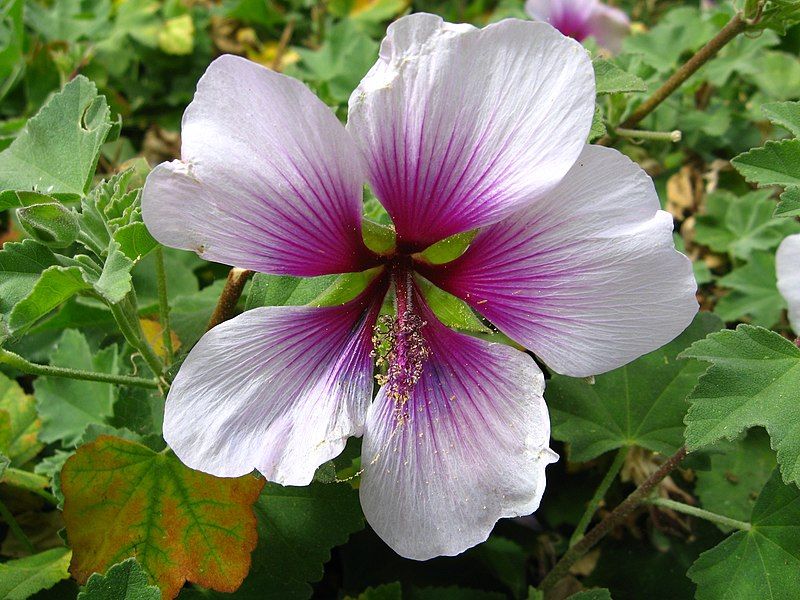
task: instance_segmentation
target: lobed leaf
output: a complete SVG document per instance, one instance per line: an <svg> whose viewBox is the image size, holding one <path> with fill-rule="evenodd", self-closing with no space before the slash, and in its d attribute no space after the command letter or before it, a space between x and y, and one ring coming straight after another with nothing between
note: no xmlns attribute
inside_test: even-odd
<svg viewBox="0 0 800 600"><path fill-rule="evenodd" d="M110 567L105 574L95 573L90 576L85 587L78 595L77 600L161 600L161 593L158 587L149 585L147 575L139 563L132 557Z"/></svg>
<svg viewBox="0 0 800 600"><path fill-rule="evenodd" d="M743 430L761 425L769 433L772 447L777 450L777 460L784 478L788 482L800 483L800 376L800 349L790 341L771 331L751 325L740 325L734 330L721 331L695 343L680 356L710 362L711 366L703 376L689 398L691 405L686 417L686 444L690 451L704 447L723 439L735 439Z"/></svg>
<svg viewBox="0 0 800 600"><path fill-rule="evenodd" d="M0 564L0 596L5 600L25 600L40 591L48 589L60 581L69 577L68 566L70 561L71 553L68 548L59 547L34 555Z"/></svg>
<svg viewBox="0 0 800 600"><path fill-rule="evenodd" d="M73 552L70 571L79 582L86 582L92 573L105 571L115 563L128 557L135 557L168 600L175 598L186 580L215 590L232 592L238 588L250 569L250 554L257 542L256 519L252 508L265 482L252 476L223 479L188 469L170 452L158 453L138 443L101 435L97 440L81 447L66 462L61 473L61 485L65 500L63 515Z"/></svg>
<svg viewBox="0 0 800 600"><path fill-rule="evenodd" d="M738 531L718 545L700 555L687 574L697 585L696 600L717 600L723 598L733 600L749 600L755 598L784 599L794 598L800 585L800 492L795 485L783 485L777 470L763 489L753 509L750 520L751 529L747 531Z"/></svg>
<svg viewBox="0 0 800 600"><path fill-rule="evenodd" d="M764 146L752 149L735 157L730 161L733 165L749 182L756 183L761 186L770 185L795 186L800 185L800 139L791 139L793 140L767 141Z"/></svg>
<svg viewBox="0 0 800 600"><path fill-rule="evenodd" d="M671 455L682 443L686 398L707 366L697 361L677 360L679 353L693 342L722 327L722 323L715 317L707 313L700 313L686 331L672 342L616 370L596 376L594 385L585 381L556 374L547 384L545 396L551 411L554 438L570 443L570 457L576 461L588 461L608 451L625 446L639 446Z"/></svg>

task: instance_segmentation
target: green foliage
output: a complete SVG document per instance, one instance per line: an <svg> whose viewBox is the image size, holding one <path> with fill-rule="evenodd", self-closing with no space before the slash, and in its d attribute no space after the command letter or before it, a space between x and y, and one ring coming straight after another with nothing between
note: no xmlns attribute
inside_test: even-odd
<svg viewBox="0 0 800 600"><path fill-rule="evenodd" d="M762 185L800 186L800 139L793 140L769 141L762 147L753 149L734 158L732 163L748 181Z"/></svg>
<svg viewBox="0 0 800 600"><path fill-rule="evenodd" d="M58 547L41 553L0 564L0 595L7 600L25 600L37 592L48 589L60 581L69 577L68 569L71 553L68 548Z"/></svg>
<svg viewBox="0 0 800 600"><path fill-rule="evenodd" d="M158 587L149 585L146 573L134 558L130 558L109 568L107 572L103 575L96 573L90 576L85 587L78 596L78 600L161 600L161 593Z"/></svg>
<svg viewBox="0 0 800 600"><path fill-rule="evenodd" d="M322 565L329 559L331 548L345 542L349 535L363 528L364 524L356 493L348 484L329 484L315 483L303 488L285 487L268 482L254 508L258 520L259 544L253 554L253 567L237 593L242 599L279 600L305 599L311 596L310 584L322 578ZM202 593L196 597L224 598L225 595Z"/></svg>
<svg viewBox="0 0 800 600"><path fill-rule="evenodd" d="M71 198L82 195L87 189L93 177L101 146L111 129L110 112L105 98L97 93L97 87L83 76L78 76L51 99L35 117L29 120L24 131L0 155L0 189L38 191L58 197ZM55 4L62 8L72 2L60 2Z"/></svg>
<svg viewBox="0 0 800 600"><path fill-rule="evenodd" d="M785 301L778 291L776 284L775 259L773 253L754 251L749 262L726 275L718 280L719 285L732 289L730 293L720 298L715 309L716 314L725 321L730 322L747 318L753 324L768 328L777 325L786 306Z"/></svg>
<svg viewBox="0 0 800 600"><path fill-rule="evenodd" d="M596 93L599 95L617 93L640 92L646 91L647 87L645 82L639 77L621 68L609 60L597 59L593 62L596 81Z"/></svg>
<svg viewBox="0 0 800 600"><path fill-rule="evenodd" d="M729 192L722 191L711 194L706 198L706 213L697 217L695 240L717 252L727 253L732 257L748 260L754 250L774 250L784 237L793 233L800 232L800 224L790 220L773 218L775 203L770 198L771 193L768 189L736 196Z"/></svg>
<svg viewBox="0 0 800 600"><path fill-rule="evenodd" d="M14 381L0 374L0 454L8 458L14 467L22 466L36 456L43 446L37 439L41 424L35 406L34 398L24 393L21 387Z"/></svg>
<svg viewBox="0 0 800 600"><path fill-rule="evenodd" d="M745 531L738 531L714 548L702 554L689 570L688 575L698 585L696 597L700 600L766 598L792 598L800 585L800 538L796 533L800 515L800 491L793 485L783 485L777 470L761 492L750 517L750 528Z"/></svg>
<svg viewBox="0 0 800 600"><path fill-rule="evenodd" d="M746 436L733 442L725 441L718 442L707 450L710 455L710 469L696 471L697 481L695 490L704 508L713 512L744 521L748 520L762 487L766 484L776 466L775 454L769 446L769 438L762 429L751 429ZM716 524L723 531L730 531L730 527Z"/></svg>
<svg viewBox="0 0 800 600"><path fill-rule="evenodd" d="M668 454L672 453L682 444L684 415L686 411L686 398L707 366L697 361L677 360L678 354L694 342L721 328L723 324L711 315L701 313L684 333L671 343L620 368L596 377L593 385L585 381L555 374L544 392L551 411L553 437L570 443L570 459L577 461L587 461L615 448L633 445Z"/></svg>
<svg viewBox="0 0 800 600"><path fill-rule="evenodd" d="M41 376L35 383L35 393L37 400L37 409L43 422L39 438L47 443L60 442L65 446L74 446L90 424L100 424L112 416L117 394L115 386L104 383ZM50 363L55 366L106 373L118 374L120 369L118 352L115 345L99 351L93 351L82 334L74 330L66 330L50 354Z"/></svg>
<svg viewBox="0 0 800 600"><path fill-rule="evenodd" d="M690 450L702 448L723 439L732 439L748 428L762 425L769 433L772 447L777 450L777 460L784 478L788 482L800 483L800 417L796 394L800 384L800 348L779 335L762 328L741 324L735 331L727 330L716 333L696 342L680 356L687 358L695 358L712 364L690 396L691 406L686 417L686 444Z"/></svg>

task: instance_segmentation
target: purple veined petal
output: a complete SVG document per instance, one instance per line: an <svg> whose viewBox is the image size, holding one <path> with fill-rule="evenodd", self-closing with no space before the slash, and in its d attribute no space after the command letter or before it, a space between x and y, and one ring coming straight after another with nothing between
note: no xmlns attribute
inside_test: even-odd
<svg viewBox="0 0 800 600"><path fill-rule="evenodd" d="M491 343L454 332L444 326L426 309L422 331L429 345L429 356L407 402L401 407L388 397L385 385L368 409L362 452L361 501L365 517L377 534L401 556L417 560L456 555L486 539L498 519L529 514L538 508L545 486L545 467L558 458L548 447L550 429L549 418L543 398L544 378L534 361L526 354L504 345Z"/></svg>
<svg viewBox="0 0 800 600"><path fill-rule="evenodd" d="M306 276L357 271L372 266L361 236L361 192L366 173L353 140L332 112L300 82L239 57L226 55L214 60L200 80L195 95L182 120L182 160L159 164L147 178L142 199L143 218L155 239L168 246L196 251L209 260L268 273Z"/></svg>
<svg viewBox="0 0 800 600"><path fill-rule="evenodd" d="M621 10L604 4L596 0L526 0L526 10L533 19L548 22L565 35L580 41L593 36L600 45L615 53L619 51L622 40L629 31L630 23L627 15Z"/></svg>
<svg viewBox="0 0 800 600"><path fill-rule="evenodd" d="M777 285L781 294L787 302L790 322L795 333L800 336L800 233L786 237L782 242L776 254L776 263Z"/></svg>
<svg viewBox="0 0 800 600"><path fill-rule="evenodd" d="M588 22L589 35L593 36L597 41L599 45L614 53L618 53L621 49L623 40L629 32L630 28L630 21L628 15L622 10L598 2Z"/></svg>
<svg viewBox="0 0 800 600"><path fill-rule="evenodd" d="M348 437L361 434L373 387L372 330L387 286L379 280L358 298L344 305L332 307L264 307L251 310L208 331L188 355L172 385L167 398L164 421L164 438L179 458L191 468L223 477L240 476L256 469L271 481L288 485L309 485L318 466L341 453Z"/></svg>
<svg viewBox="0 0 800 600"><path fill-rule="evenodd" d="M420 249L453 234L495 222L551 189L565 175L580 153L591 125L595 94L593 70L586 50L548 25L512 19L490 25L483 29L446 23L432 14L414 14L392 23L381 46L380 58L350 97L348 127L364 153L371 186L393 219L400 241L409 248Z"/></svg>
<svg viewBox="0 0 800 600"><path fill-rule="evenodd" d="M460 259L437 268L420 268L426 277L467 302L506 334L535 353L554 371L571 376L590 376L616 368L672 340L689 325L697 311L696 286L690 261L675 250L672 237L672 216L661 210L652 181L640 167L616 150L587 145L579 160L555 190L513 217L481 231Z"/></svg>
<svg viewBox="0 0 800 600"><path fill-rule="evenodd" d="M533 19L549 23L563 34L579 41L583 40L592 34L589 25L590 20L596 8L600 3L596 0L527 0L525 7L526 11Z"/></svg>

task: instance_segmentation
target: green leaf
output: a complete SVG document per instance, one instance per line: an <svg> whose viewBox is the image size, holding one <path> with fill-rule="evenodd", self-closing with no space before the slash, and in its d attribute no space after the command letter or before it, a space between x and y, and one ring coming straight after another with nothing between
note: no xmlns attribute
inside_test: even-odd
<svg viewBox="0 0 800 600"><path fill-rule="evenodd" d="M778 290L774 254L760 251L753 251L750 262L745 265L735 269L727 275L718 280L718 284L734 291L719 299L714 312L726 322L735 321L748 316L753 324L769 328L778 323L786 304Z"/></svg>
<svg viewBox="0 0 800 600"><path fill-rule="evenodd" d="M37 438L41 423L38 417L33 397L25 393L16 381L0 374L0 452L10 458L14 467L18 467L26 463L38 454L42 447Z"/></svg>
<svg viewBox="0 0 800 600"><path fill-rule="evenodd" d="M696 596L697 600L717 600L723 598L734 600L749 600L755 598L788 599L796 597L800 584L800 537L797 532L800 521L800 492L795 485L783 485L777 470L762 491L752 511L750 530L736 532L714 548L702 553L686 574L698 585Z"/></svg>
<svg viewBox="0 0 800 600"><path fill-rule="evenodd" d="M253 564L250 573L237 592L237 598L260 600L289 600L310 598L312 591L310 584L319 580L323 574L323 565L329 560L331 548L344 543L351 534L362 529L364 525L357 492L347 484L325 484L316 482L307 487L286 487L268 482L254 508L258 519L259 544L253 554ZM189 594L190 598L224 598L228 596L202 593L196 596Z"/></svg>
<svg viewBox="0 0 800 600"><path fill-rule="evenodd" d="M32 240L25 240L22 242L6 243L0 251L0 312L6 319L13 308L17 303L31 293L43 270L58 263L51 250Z"/></svg>
<svg viewBox="0 0 800 600"><path fill-rule="evenodd" d="M372 65L378 50L378 44L360 29L350 20L342 20L328 29L324 43L317 51L304 48L295 48L301 59L299 64L290 66L286 73L309 83L321 91L323 98L328 98L335 103L346 103L351 93Z"/></svg>
<svg viewBox="0 0 800 600"><path fill-rule="evenodd" d="M442 323L453 328L476 333L489 333L490 331L481 321L470 307L460 299L439 288L422 278L417 278L424 296L430 308Z"/></svg>
<svg viewBox="0 0 800 600"><path fill-rule="evenodd" d="M339 276L335 275L329 275L307 278L279 275L271 275L256 273L252 279L251 286L246 303L245 310L249 310L260 306L296 306L308 304L321 295L328 289L335 284Z"/></svg>
<svg viewBox="0 0 800 600"><path fill-rule="evenodd" d="M24 4L23 0L5 0L0 6L0 29L3 33L3 38L0 42L0 85L5 85L4 80L14 78L21 67L25 34L23 20L23 10Z"/></svg>
<svg viewBox="0 0 800 600"><path fill-rule="evenodd" d="M737 520L748 521L759 493L770 477L776 466L775 454L770 448L768 435L761 429L753 429L745 437L734 442L721 441L708 450L710 457L710 470L696 470L696 480L695 491L705 509ZM729 527L717 524L722 531L730 531Z"/></svg>
<svg viewBox="0 0 800 600"><path fill-rule="evenodd" d="M800 136L800 102L776 102L762 105L761 110L768 119L774 123L783 127L789 131L795 136Z"/></svg>
<svg viewBox="0 0 800 600"><path fill-rule="evenodd" d="M627 72L609 60L599 59L594 59L593 64L595 73L596 85L596 92L598 95L605 94L620 93L643 92L647 90L646 83L639 77L631 73Z"/></svg>
<svg viewBox="0 0 800 600"><path fill-rule="evenodd" d="M602 111L596 104L588 140L590 143L607 134L607 130Z"/></svg>
<svg viewBox="0 0 800 600"><path fill-rule="evenodd" d="M113 407L116 400L116 389L112 384L53 377L39 377L34 384L37 407L42 420L40 439L48 443L60 441L66 446L75 445L89 424L101 424L113 415ZM116 346L111 346L100 351L93 352L82 334L74 330L66 330L51 353L50 365L83 370L115 374L119 373L119 359Z"/></svg>
<svg viewBox="0 0 800 600"><path fill-rule="evenodd" d="M527 588L527 577L526 570L527 556L524 548L517 543L509 539L497 536L493 536L478 546L472 553L480 562L484 564L493 575L508 588L513 598L519 598L523 597Z"/></svg>
<svg viewBox="0 0 800 600"><path fill-rule="evenodd" d="M132 281L131 270L135 263L121 251L120 246L116 241L112 240L106 255L101 274L94 283L93 287L106 301L113 304L121 301L132 289Z"/></svg>
<svg viewBox="0 0 800 600"><path fill-rule="evenodd" d="M369 249L378 254L385 254L390 252L396 245L396 233L393 227L389 226L367 219L362 219L362 236L365 244Z"/></svg>
<svg viewBox="0 0 800 600"><path fill-rule="evenodd" d="M78 582L86 582L92 573L103 572L122 559L134 556L168 599L174 598L187 580L228 592L236 590L250 568L250 554L256 543L256 521L252 507L263 485L263 480L250 475L237 478L218 478L186 468L172 453L154 451L140 444L108 436L100 436L97 440L81 447L66 462L61 472L61 484L65 499L63 516L73 553L69 571Z"/></svg>
<svg viewBox="0 0 800 600"><path fill-rule="evenodd" d="M735 331L723 330L693 344L682 356L712 363L689 398L691 404L686 419L686 444L690 451L704 447L723 439L733 439L750 427L763 426L769 434L772 447L777 450L777 459L786 482L800 483L800 405L797 401L797 391L800 387L800 348L778 334L759 327L741 324Z"/></svg>
<svg viewBox="0 0 800 600"><path fill-rule="evenodd" d="M25 600L37 592L50 588L60 581L69 577L68 569L71 553L68 548L59 547L31 556L15 560L11 560L0 565L0 596L6 600Z"/></svg>
<svg viewBox="0 0 800 600"><path fill-rule="evenodd" d="M398 581L393 583L390 583L368 588L358 595L356 600L403 600L402 587ZM352 600L350 596L345 600Z"/></svg>
<svg viewBox="0 0 800 600"><path fill-rule="evenodd" d="M80 75L71 81L44 106L35 117L29 120L24 131L0 155L0 189L32 190L56 196L73 197L82 195L88 187L94 174L101 147L111 127L109 116L110 112L104 97L97 94L95 84Z"/></svg>
<svg viewBox="0 0 800 600"><path fill-rule="evenodd" d="M57 200L51 196L32 191L10 190L0 191L0 210L5 210L13 208L20 208L39 204L56 202Z"/></svg>
<svg viewBox="0 0 800 600"><path fill-rule="evenodd" d="M421 257L428 263L436 265L451 262L463 254L467 249L477 234L479 230L472 230L450 236L428 247L421 253Z"/></svg>
<svg viewBox="0 0 800 600"><path fill-rule="evenodd" d="M800 216L800 187L789 187L780 195L780 201L775 210L774 216L779 217L793 217Z"/></svg>
<svg viewBox="0 0 800 600"><path fill-rule="evenodd" d="M383 271L383 267L378 267L361 272L342 274L336 277L332 284L310 302L309 304L313 306L332 306L344 304L355 298L368 287L371 282Z"/></svg>
<svg viewBox="0 0 800 600"><path fill-rule="evenodd" d="M90 576L85 587L79 594L77 600L161 600L161 593L158 587L149 585L146 573L135 558L129 558L110 567L104 575L97 573Z"/></svg>
<svg viewBox="0 0 800 600"><path fill-rule="evenodd" d="M770 199L771 190L758 190L738 197L728 192L719 191L709 195L706 199L706 214L696 216L695 241L708 247L717 252L723 252L738 258L749 259L754 250L771 250L777 247L786 236L800 231L800 224L788 219L774 218L775 202Z"/></svg>
<svg viewBox="0 0 800 600"><path fill-rule="evenodd" d="M51 4L29 3L26 9L26 21L34 31L39 32L46 40L55 41L75 42L81 39L92 38L107 25L112 3L108 0L60 0Z"/></svg>
<svg viewBox="0 0 800 600"><path fill-rule="evenodd" d="M568 597L568 600L612 600L612 597L608 589L593 589L589 590L585 590Z"/></svg>
<svg viewBox="0 0 800 600"><path fill-rule="evenodd" d="M763 186L767 185L800 186L800 139L791 139L793 140L769 141L762 147L752 149L735 157L731 162L736 169L750 182Z"/></svg>
<svg viewBox="0 0 800 600"><path fill-rule="evenodd" d="M570 443L570 459L577 461L587 461L611 450L625 446L638 446L670 455L683 443L683 420L686 410L686 398L707 366L697 361L677 360L678 354L693 342L722 327L721 323L715 316L701 312L683 334L665 346L613 371L597 376L593 385L583 380L555 374L549 382L545 392L553 423L552 437Z"/></svg>
<svg viewBox="0 0 800 600"><path fill-rule="evenodd" d="M74 266L69 267L51 266L44 270L36 282L29 294L16 304L9 315L8 323L11 331L18 331L29 327L39 320L47 315L61 304L76 294L92 289L91 285L85 281L82 270Z"/></svg>
<svg viewBox="0 0 800 600"><path fill-rule="evenodd" d="M77 219L74 213L58 202L37 204L17 209L17 216L23 229L32 237L43 244L55 248L65 248L73 243L79 235L79 229Z"/></svg>

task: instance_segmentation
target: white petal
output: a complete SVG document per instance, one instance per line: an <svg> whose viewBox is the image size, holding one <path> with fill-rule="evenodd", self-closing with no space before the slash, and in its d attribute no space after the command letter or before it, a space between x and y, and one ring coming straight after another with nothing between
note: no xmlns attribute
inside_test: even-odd
<svg viewBox="0 0 800 600"><path fill-rule="evenodd" d="M545 486L545 467L558 458L548 447L550 428L546 405L543 400L544 377L530 356L504 345L490 343L450 331L428 313L423 331L430 346L430 356L406 406L398 409L383 388L369 408L362 451L361 503L367 520L379 536L401 556L418 560L455 555L485 540L499 518L530 514L538 508Z"/></svg>
<svg viewBox="0 0 800 600"><path fill-rule="evenodd" d="M372 188L392 217L402 244L419 249L450 235L497 221L552 188L568 172L584 145L592 119L595 99L594 76L588 54L578 43L561 35L547 24L510 19L479 30L467 25L451 25L434 15L415 14L393 22L381 46L380 59L350 97L348 128L364 152Z"/></svg>
<svg viewBox="0 0 800 600"><path fill-rule="evenodd" d="M660 209L652 181L640 167L616 150L588 145L574 167L552 192L523 211L502 222L482 230L462 257L441 267L424 270L427 277L465 300L505 333L538 355L548 366L560 373L573 376L588 376L612 370L672 340L690 324L697 311L696 284L689 259L674 249L672 216Z"/></svg>
<svg viewBox="0 0 800 600"><path fill-rule="evenodd" d="M372 324L380 307L380 297L367 305L363 296L343 306L322 308L306 307L268 307L251 310L210 330L190 352L174 381L167 398L164 422L164 438L180 459L191 468L225 477L239 476L257 469L269 480L288 485L308 485L317 466L341 453L349 436L360 435L373 386L371 350Z"/></svg>
<svg viewBox="0 0 800 600"><path fill-rule="evenodd" d="M148 177L142 196L143 219L154 237L165 245L196 251L209 260L264 272L307 276L367 269L368 256L361 237L361 189L366 175L353 141L333 113L300 82L238 57L228 55L215 59L199 82L196 95L184 114L182 126L182 160L158 165Z"/></svg>
<svg viewBox="0 0 800 600"><path fill-rule="evenodd" d="M776 256L777 285L780 292L785 299L788 305L789 320L795 332L800 336L800 234L795 234L784 239L778 249Z"/></svg>

